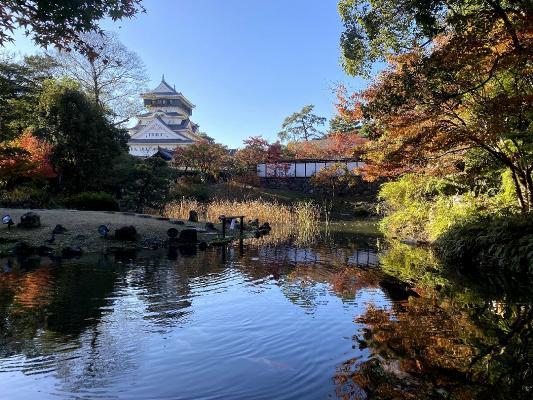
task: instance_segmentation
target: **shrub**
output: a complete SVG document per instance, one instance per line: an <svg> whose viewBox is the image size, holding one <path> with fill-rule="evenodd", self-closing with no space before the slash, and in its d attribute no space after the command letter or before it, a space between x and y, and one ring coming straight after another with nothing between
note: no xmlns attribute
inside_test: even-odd
<svg viewBox="0 0 533 400"><path fill-rule="evenodd" d="M459 269L467 270L471 268L477 268L483 270L503 270L515 273L526 273L533 274L533 214L510 216L492 216L482 217L468 223L454 226L439 237L435 244L436 250L446 264Z"/></svg>
<svg viewBox="0 0 533 400"><path fill-rule="evenodd" d="M42 208L47 206L50 202L50 198L47 190L30 186L20 186L10 190L1 192L0 197L0 204L2 207L15 208Z"/></svg>
<svg viewBox="0 0 533 400"><path fill-rule="evenodd" d="M210 191L205 184L198 184L184 183L180 182L176 184L171 193L171 198L179 200L182 198L194 199L201 202L207 202L210 198Z"/></svg>
<svg viewBox="0 0 533 400"><path fill-rule="evenodd" d="M68 207L81 210L104 211L118 211L119 207L118 203L114 197L108 193L98 192L82 192L80 193L69 197L64 200L64 205Z"/></svg>
<svg viewBox="0 0 533 400"><path fill-rule="evenodd" d="M495 188L494 193L481 193L476 195L466 187L444 179L419 175L408 174L396 181L383 184L378 197L382 200L381 209L385 216L380 223L380 228L385 235L390 237L411 238L429 241L433 241L450 229L459 225L468 223L480 217L490 215L507 215L518 210L512 193L513 187L509 183L509 177L503 172L500 189Z"/></svg>

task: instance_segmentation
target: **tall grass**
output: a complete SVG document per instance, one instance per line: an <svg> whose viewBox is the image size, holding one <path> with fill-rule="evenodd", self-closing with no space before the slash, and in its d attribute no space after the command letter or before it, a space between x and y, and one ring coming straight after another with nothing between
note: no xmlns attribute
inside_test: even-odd
<svg viewBox="0 0 533 400"><path fill-rule="evenodd" d="M246 220L259 219L260 224L267 222L274 228L272 234L276 236L280 235L286 237L290 235L296 236L297 240L304 242L309 240L319 232L320 208L316 203L309 201L298 202L290 206L261 199L240 201L220 200L215 200L205 203L201 203L193 199L183 198L179 201L168 204L165 208L164 215L171 218L188 219L190 209L198 212L200 219L215 223L219 223L219 216L224 215L230 216L244 215Z"/></svg>

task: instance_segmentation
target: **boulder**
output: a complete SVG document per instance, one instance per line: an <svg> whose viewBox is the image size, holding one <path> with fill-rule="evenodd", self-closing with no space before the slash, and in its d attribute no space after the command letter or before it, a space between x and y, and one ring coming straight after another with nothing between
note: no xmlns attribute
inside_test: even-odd
<svg viewBox="0 0 533 400"><path fill-rule="evenodd" d="M20 222L17 226L20 228L27 228L25 229L37 228L41 226L40 216L36 213L32 212L28 212L24 214L20 217Z"/></svg>
<svg viewBox="0 0 533 400"><path fill-rule="evenodd" d="M167 231L167 235L168 237L173 239L178 237L179 233L179 231L175 228L169 228Z"/></svg>
<svg viewBox="0 0 533 400"><path fill-rule="evenodd" d="M189 221L192 222L198 222L198 213L194 210L190 210L189 215Z"/></svg>
<svg viewBox="0 0 533 400"><path fill-rule="evenodd" d="M271 227L268 222L266 222L262 224L259 228L260 231L263 231L270 232L271 228Z"/></svg>
<svg viewBox="0 0 533 400"><path fill-rule="evenodd" d="M125 226L115 230L115 239L121 241L136 241L137 239L137 232L135 227L133 226Z"/></svg>
<svg viewBox="0 0 533 400"><path fill-rule="evenodd" d="M60 224L57 224L54 228L52 232L53 235L58 234L63 234L68 230L65 227Z"/></svg>
<svg viewBox="0 0 533 400"><path fill-rule="evenodd" d="M198 239L197 231L194 229L183 229L180 233L179 238L179 242L184 243L190 244L192 243L196 243Z"/></svg>

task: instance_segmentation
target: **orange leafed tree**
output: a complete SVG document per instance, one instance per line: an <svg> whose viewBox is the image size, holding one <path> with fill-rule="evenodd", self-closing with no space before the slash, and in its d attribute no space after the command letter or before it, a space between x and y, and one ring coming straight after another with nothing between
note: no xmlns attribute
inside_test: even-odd
<svg viewBox="0 0 533 400"><path fill-rule="evenodd" d="M386 176L395 176L408 172L438 174L461 173L467 152L475 149L491 157L495 165L510 169L515 186L517 199L524 213L533 210L533 75L531 67L533 52L533 26L530 22L533 14L525 10L510 17L514 35L510 35L508 25L497 18L478 32L474 26L465 34L440 34L434 37L432 48L415 47L403 54L389 57L390 67L378 76L366 90L351 95L341 91L338 105L341 116L364 116L366 133L372 140L369 144L365 178L370 179Z"/></svg>
<svg viewBox="0 0 533 400"><path fill-rule="evenodd" d="M43 179L49 179L57 177L50 160L53 149L52 145L38 138L28 129L20 137L6 145L1 153L0 164L0 177L4 180L14 181L20 178Z"/></svg>
<svg viewBox="0 0 533 400"><path fill-rule="evenodd" d="M230 159L227 148L220 144L203 139L189 146L179 147L175 150L173 162L175 166L182 168L186 171L189 169L198 171L204 175L210 175L217 177L220 173L228 164Z"/></svg>
<svg viewBox="0 0 533 400"><path fill-rule="evenodd" d="M330 134L325 139L303 142L292 142L288 144L289 151L293 154L295 158L324 159L334 159L355 158L359 157L367 140L356 133L340 133L335 132Z"/></svg>

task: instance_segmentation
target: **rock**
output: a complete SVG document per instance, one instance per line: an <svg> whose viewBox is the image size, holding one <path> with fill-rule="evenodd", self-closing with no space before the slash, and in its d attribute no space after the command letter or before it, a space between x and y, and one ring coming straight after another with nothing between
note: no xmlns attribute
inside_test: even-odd
<svg viewBox="0 0 533 400"><path fill-rule="evenodd" d="M132 226L125 226L115 230L115 239L121 241L136 241L137 237L136 227Z"/></svg>
<svg viewBox="0 0 533 400"><path fill-rule="evenodd" d="M178 237L179 231L175 228L169 228L167 231L167 235L168 237L173 239Z"/></svg>
<svg viewBox="0 0 533 400"><path fill-rule="evenodd" d="M405 244L411 246L423 246L428 244L428 242L422 240L407 238L408 239L404 239L400 240L400 243Z"/></svg>
<svg viewBox="0 0 533 400"><path fill-rule="evenodd" d="M54 228L52 232L53 235L58 234L63 234L68 230L65 227L60 224L57 224Z"/></svg>
<svg viewBox="0 0 533 400"><path fill-rule="evenodd" d="M78 256L81 256L82 254L82 250L80 247L76 246L68 246L64 248L63 248L61 252L62 256L66 258Z"/></svg>
<svg viewBox="0 0 533 400"><path fill-rule="evenodd" d="M180 233L179 237L179 241L182 243L196 243L198 239L197 236L197 231L194 229L183 229Z"/></svg>
<svg viewBox="0 0 533 400"><path fill-rule="evenodd" d="M214 230L216 229L213 223L212 222L208 222L205 224L205 228L209 230Z"/></svg>
<svg viewBox="0 0 533 400"><path fill-rule="evenodd" d="M270 232L271 228L271 227L268 222L266 222L262 224L259 228L260 231L263 231Z"/></svg>
<svg viewBox="0 0 533 400"><path fill-rule="evenodd" d="M187 219L191 222L198 222L198 213L194 210L190 210L189 215L189 219Z"/></svg>
<svg viewBox="0 0 533 400"><path fill-rule="evenodd" d="M20 217L20 222L17 226L20 228L27 228L25 229L37 228L41 226L40 216L36 213L32 212L28 212L24 214Z"/></svg>

